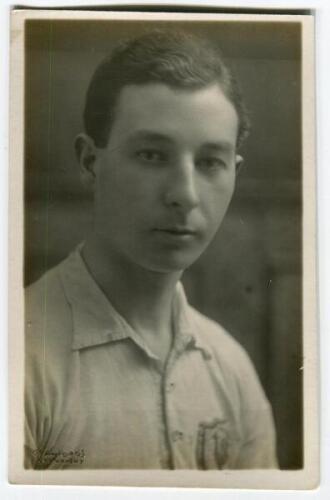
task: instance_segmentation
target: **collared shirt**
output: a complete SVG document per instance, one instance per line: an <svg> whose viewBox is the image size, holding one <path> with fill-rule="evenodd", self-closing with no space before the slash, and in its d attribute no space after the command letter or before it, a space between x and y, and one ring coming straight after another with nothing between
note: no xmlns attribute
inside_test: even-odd
<svg viewBox="0 0 330 500"><path fill-rule="evenodd" d="M270 468L277 467L275 448L275 436L271 409L262 389L255 371L245 351L222 327L199 313L188 304L181 283L176 288L173 313L174 341L165 367L139 336L109 302L88 271L78 249L63 262L48 272L37 282L27 289L26 302L26 398L25 467L60 469L66 468L161 469L227 469Z"/></svg>

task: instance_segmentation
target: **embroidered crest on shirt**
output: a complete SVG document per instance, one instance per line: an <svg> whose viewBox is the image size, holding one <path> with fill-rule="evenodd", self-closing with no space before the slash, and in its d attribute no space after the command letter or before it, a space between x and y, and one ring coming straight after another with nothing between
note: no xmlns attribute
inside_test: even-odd
<svg viewBox="0 0 330 500"><path fill-rule="evenodd" d="M225 420L215 419L210 422L200 422L198 429L197 442L197 464L200 469L222 469L228 460L229 450L229 443L227 426Z"/></svg>

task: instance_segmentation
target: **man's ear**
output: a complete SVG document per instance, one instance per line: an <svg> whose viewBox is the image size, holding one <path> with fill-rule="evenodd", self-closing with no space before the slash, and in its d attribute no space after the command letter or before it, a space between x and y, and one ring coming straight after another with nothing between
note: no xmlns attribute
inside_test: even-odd
<svg viewBox="0 0 330 500"><path fill-rule="evenodd" d="M240 174L239 173L244 163L244 158L240 155L236 155L235 159L236 169L236 174Z"/></svg>
<svg viewBox="0 0 330 500"><path fill-rule="evenodd" d="M95 169L95 163L97 156L97 148L95 147L94 140L85 133L80 133L75 139L75 143L74 143L76 155L80 168L81 179L85 187L91 187L94 185L96 176Z"/></svg>

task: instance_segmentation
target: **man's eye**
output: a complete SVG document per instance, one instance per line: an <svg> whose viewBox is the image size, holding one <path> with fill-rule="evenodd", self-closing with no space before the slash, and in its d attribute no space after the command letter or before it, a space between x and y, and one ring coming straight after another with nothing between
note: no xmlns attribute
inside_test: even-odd
<svg viewBox="0 0 330 500"><path fill-rule="evenodd" d="M162 163L166 161L166 154L158 150L148 149L142 149L144 150L137 151L136 154L137 158L142 161L148 163Z"/></svg>
<svg viewBox="0 0 330 500"><path fill-rule="evenodd" d="M204 169L212 171L215 170L222 169L226 167L226 165L225 161L220 158L216 157L206 157L198 160L197 163L198 167Z"/></svg>

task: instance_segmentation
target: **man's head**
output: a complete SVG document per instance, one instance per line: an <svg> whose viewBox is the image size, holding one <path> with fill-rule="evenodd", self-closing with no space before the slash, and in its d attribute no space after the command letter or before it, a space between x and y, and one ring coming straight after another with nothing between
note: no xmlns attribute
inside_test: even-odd
<svg viewBox="0 0 330 500"><path fill-rule="evenodd" d="M83 180L94 188L94 245L118 264L133 265L152 271L165 273L182 271L194 262L210 243L222 221L234 191L237 168L242 159L237 153L237 148L247 131L248 125L242 102L236 85L223 63L216 49L211 49L208 43L183 35L158 33L146 36L121 46L97 69L88 91L84 118L86 132L76 139L76 149L81 168Z"/></svg>
<svg viewBox="0 0 330 500"><path fill-rule="evenodd" d="M112 124L115 118L118 99L123 88L128 85L154 83L162 83L174 89L200 89L215 83L219 85L225 95L235 108L239 122L237 137L237 148L241 145L249 130L249 122L244 104L237 83L222 58L222 54L217 46L206 40L182 32L168 31L154 31L136 39L123 42L116 47L110 56L101 63L95 72L88 88L84 113L84 123L86 132L94 141L96 146L103 147L107 144Z"/></svg>

